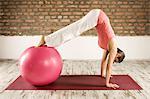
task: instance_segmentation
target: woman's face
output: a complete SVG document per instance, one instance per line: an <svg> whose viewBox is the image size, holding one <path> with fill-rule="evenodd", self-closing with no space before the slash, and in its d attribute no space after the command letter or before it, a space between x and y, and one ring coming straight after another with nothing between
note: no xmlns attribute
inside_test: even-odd
<svg viewBox="0 0 150 99"><path fill-rule="evenodd" d="M121 59L121 54L119 53L117 53L115 57L114 62L119 63L120 57Z"/></svg>

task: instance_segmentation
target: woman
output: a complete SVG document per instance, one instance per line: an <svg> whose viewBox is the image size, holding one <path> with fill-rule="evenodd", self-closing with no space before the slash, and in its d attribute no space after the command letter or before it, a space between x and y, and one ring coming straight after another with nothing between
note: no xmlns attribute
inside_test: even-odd
<svg viewBox="0 0 150 99"><path fill-rule="evenodd" d="M112 28L108 17L102 10L98 9L93 9L84 16L84 17L77 21L55 32L45 37L46 36L42 36L40 43L39 42L38 46L44 45L45 43L50 46L56 47L78 36L82 33L92 28L96 27L96 28L98 35L98 43L101 48L104 49L101 65L101 75L102 77L106 77L106 86L109 87L110 87L115 89L120 87L116 84L108 82L110 81L110 79L112 70L112 66L114 62L118 62L118 63L122 62L125 57L125 55L123 51L118 48L117 49L117 45L114 32ZM105 75L106 72L106 76Z"/></svg>

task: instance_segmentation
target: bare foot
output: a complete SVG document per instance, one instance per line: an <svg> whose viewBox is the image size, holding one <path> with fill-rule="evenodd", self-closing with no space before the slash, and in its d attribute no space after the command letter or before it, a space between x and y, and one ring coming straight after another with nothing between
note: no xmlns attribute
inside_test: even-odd
<svg viewBox="0 0 150 99"><path fill-rule="evenodd" d="M36 47L39 47L45 44L46 43L44 37L44 36L43 34L39 43Z"/></svg>

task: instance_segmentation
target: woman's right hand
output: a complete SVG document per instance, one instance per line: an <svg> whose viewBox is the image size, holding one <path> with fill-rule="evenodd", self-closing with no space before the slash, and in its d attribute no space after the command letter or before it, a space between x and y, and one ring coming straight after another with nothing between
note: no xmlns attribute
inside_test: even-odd
<svg viewBox="0 0 150 99"><path fill-rule="evenodd" d="M43 34L41 38L41 39L38 45L36 46L39 47L46 44L45 40L45 36Z"/></svg>
<svg viewBox="0 0 150 99"><path fill-rule="evenodd" d="M119 85L111 83L107 84L106 83L106 87L109 87L115 89L119 88Z"/></svg>

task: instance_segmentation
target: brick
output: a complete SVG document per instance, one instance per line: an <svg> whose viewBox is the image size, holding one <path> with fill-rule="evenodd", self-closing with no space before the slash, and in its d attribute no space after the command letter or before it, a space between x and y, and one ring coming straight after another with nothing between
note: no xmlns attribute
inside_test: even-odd
<svg viewBox="0 0 150 99"><path fill-rule="evenodd" d="M128 2L127 1L123 1L123 4L128 4Z"/></svg>
<svg viewBox="0 0 150 99"><path fill-rule="evenodd" d="M58 19L62 19L62 16L60 15L59 14Z"/></svg>
<svg viewBox="0 0 150 99"><path fill-rule="evenodd" d="M22 1L21 4L27 4L27 1Z"/></svg>
<svg viewBox="0 0 150 99"><path fill-rule="evenodd" d="M126 20L129 22L136 22L136 19L128 19L130 20Z"/></svg>
<svg viewBox="0 0 150 99"><path fill-rule="evenodd" d="M87 9L81 9L81 11L87 11Z"/></svg>
<svg viewBox="0 0 150 99"><path fill-rule="evenodd" d="M122 4L121 0L120 2L119 0L117 4Z"/></svg>
<svg viewBox="0 0 150 99"><path fill-rule="evenodd" d="M17 30L19 28L17 27L8 27L13 30Z"/></svg>
<svg viewBox="0 0 150 99"><path fill-rule="evenodd" d="M8 5L9 2L6 1L2 3L5 5Z"/></svg>
<svg viewBox="0 0 150 99"><path fill-rule="evenodd" d="M61 15L72 15L72 12L62 12Z"/></svg>
<svg viewBox="0 0 150 99"><path fill-rule="evenodd" d="M129 5L120 5L120 8L131 8L131 6Z"/></svg>
<svg viewBox="0 0 150 99"><path fill-rule="evenodd" d="M62 4L62 1L57 1L57 4Z"/></svg>
<svg viewBox="0 0 150 99"><path fill-rule="evenodd" d="M145 19L138 19L137 22L147 22L147 20Z"/></svg>
<svg viewBox="0 0 150 99"><path fill-rule="evenodd" d="M38 11L42 11L41 12L45 10L41 8L39 8Z"/></svg>
<svg viewBox="0 0 150 99"><path fill-rule="evenodd" d="M59 12L49 12L49 15L59 15Z"/></svg>
<svg viewBox="0 0 150 99"><path fill-rule="evenodd" d="M83 4L84 4L84 1L81 1L78 3Z"/></svg>
<svg viewBox="0 0 150 99"><path fill-rule="evenodd" d="M75 16L75 18L80 19L82 17L80 16Z"/></svg>
<svg viewBox="0 0 150 99"><path fill-rule="evenodd" d="M80 2L79 1L75 1L74 4L79 4Z"/></svg>
<svg viewBox="0 0 150 99"><path fill-rule="evenodd" d="M101 1L99 1L99 4L102 5L104 3Z"/></svg>
<svg viewBox="0 0 150 99"><path fill-rule="evenodd" d="M123 29L128 30L132 30L136 28L133 26L127 26Z"/></svg>
<svg viewBox="0 0 150 99"><path fill-rule="evenodd" d="M41 12L42 15L48 15L48 12Z"/></svg>
<svg viewBox="0 0 150 99"><path fill-rule="evenodd" d="M38 4L38 2L36 1L32 1L33 6L34 5Z"/></svg>
<svg viewBox="0 0 150 99"><path fill-rule="evenodd" d="M4 24L5 23L0 23L0 26L3 26Z"/></svg>
<svg viewBox="0 0 150 99"><path fill-rule="evenodd" d="M136 32L132 30L132 31L129 32L132 33L132 34Z"/></svg>
<svg viewBox="0 0 150 99"><path fill-rule="evenodd" d="M70 10L66 8L67 9L63 9L64 12L68 12Z"/></svg>
<svg viewBox="0 0 150 99"><path fill-rule="evenodd" d="M23 21L18 19L17 19L15 20L9 20L7 21L12 22L19 23Z"/></svg>
<svg viewBox="0 0 150 99"><path fill-rule="evenodd" d="M102 8L108 8L108 6L106 5L102 5Z"/></svg>
<svg viewBox="0 0 150 99"><path fill-rule="evenodd" d="M84 13L82 12L73 12L73 15L82 15Z"/></svg>
<svg viewBox="0 0 150 99"><path fill-rule="evenodd" d="M96 1L93 1L93 4L98 4L100 2Z"/></svg>
<svg viewBox="0 0 150 99"><path fill-rule="evenodd" d="M44 19L44 16L39 16L39 19Z"/></svg>
<svg viewBox="0 0 150 99"><path fill-rule="evenodd" d="M32 27L26 26L21 26L21 29L30 29Z"/></svg>
<svg viewBox="0 0 150 99"><path fill-rule="evenodd" d="M30 1L28 1L27 4L31 5L33 3Z"/></svg>
<svg viewBox="0 0 150 99"><path fill-rule="evenodd" d="M50 19L50 16L45 16L45 19Z"/></svg>
<svg viewBox="0 0 150 99"><path fill-rule="evenodd" d="M9 11L9 9L7 9L7 10L6 9L0 9L0 12L3 12L4 11L4 12L7 12L7 10ZM5 11L6 10L6 11Z"/></svg>
<svg viewBox="0 0 150 99"><path fill-rule="evenodd" d="M62 22L68 22L66 23L70 22L70 19L63 19L59 21Z"/></svg>
<svg viewBox="0 0 150 99"><path fill-rule="evenodd" d="M144 28L146 27L136 27L136 29L141 30L141 31L146 29Z"/></svg>
<svg viewBox="0 0 150 99"><path fill-rule="evenodd" d="M131 2L127 2L130 4L134 4L134 1L129 1Z"/></svg>
<svg viewBox="0 0 150 99"><path fill-rule="evenodd" d="M122 15L126 14L123 12L117 12L113 14L118 15L124 16Z"/></svg>
<svg viewBox="0 0 150 99"><path fill-rule="evenodd" d="M28 13L26 12L24 13L22 14L24 15L28 15ZM36 15L38 14L37 12ZM14 14L15 14L15 13L14 12Z"/></svg>
<svg viewBox="0 0 150 99"><path fill-rule="evenodd" d="M25 22L31 22L31 23L36 21L34 20L25 20Z"/></svg>
<svg viewBox="0 0 150 99"><path fill-rule="evenodd" d="M116 5L109 5L109 8L116 8Z"/></svg>
<svg viewBox="0 0 150 99"><path fill-rule="evenodd" d="M131 12L125 12L124 14L127 16L132 16L136 17L135 13Z"/></svg>
<svg viewBox="0 0 150 99"><path fill-rule="evenodd" d="M8 19L9 16L3 16L3 19Z"/></svg>
<svg viewBox="0 0 150 99"><path fill-rule="evenodd" d="M32 7L36 8L40 8L42 6L40 5L35 5Z"/></svg>
<svg viewBox="0 0 150 99"><path fill-rule="evenodd" d="M9 12L11 10L9 9L0 9L1 13L2 11L6 12Z"/></svg>
<svg viewBox="0 0 150 99"><path fill-rule="evenodd" d="M63 4L67 5L69 3L67 1L63 1Z"/></svg>
<svg viewBox="0 0 150 99"><path fill-rule="evenodd" d="M58 10L56 9L52 9L49 11L55 12Z"/></svg>
<svg viewBox="0 0 150 99"><path fill-rule="evenodd" d="M142 8L142 6L140 5L133 5L132 8Z"/></svg>
<svg viewBox="0 0 150 99"><path fill-rule="evenodd" d="M101 5L94 5L93 3L92 8L95 9L101 8Z"/></svg>
<svg viewBox="0 0 150 99"><path fill-rule="evenodd" d="M42 1L37 2L41 5L45 3Z"/></svg>
<svg viewBox="0 0 150 99"><path fill-rule="evenodd" d="M7 13L4 14L7 15L9 15L7 16L11 15L11 12L7 12Z"/></svg>
<svg viewBox="0 0 150 99"><path fill-rule="evenodd" d="M139 16L146 16L146 12L137 12L136 15Z"/></svg>
<svg viewBox="0 0 150 99"><path fill-rule="evenodd" d="M49 1L51 2L49 3L54 5L58 3L55 1Z"/></svg>
<svg viewBox="0 0 150 99"><path fill-rule="evenodd" d="M117 4L117 2L113 1L112 0L112 4Z"/></svg>
<svg viewBox="0 0 150 99"><path fill-rule="evenodd" d="M6 35L6 36L10 34L11 32L8 30L3 31L5 30L3 30L1 34Z"/></svg>
<svg viewBox="0 0 150 99"><path fill-rule="evenodd" d="M76 17L74 16L69 16L70 19L74 19Z"/></svg>
<svg viewBox="0 0 150 99"><path fill-rule="evenodd" d="M57 9L58 13L59 12L63 11L63 9Z"/></svg>
<svg viewBox="0 0 150 99"><path fill-rule="evenodd" d="M69 17L67 16L63 16L63 19L67 19Z"/></svg>
<svg viewBox="0 0 150 99"><path fill-rule="evenodd" d="M27 12L32 12L32 9L27 9Z"/></svg>
<svg viewBox="0 0 150 99"><path fill-rule="evenodd" d="M124 22L124 20L122 19L114 19L114 22Z"/></svg>
<svg viewBox="0 0 150 99"><path fill-rule="evenodd" d="M77 5L67 5L67 7L72 8L77 8L79 6Z"/></svg>
<svg viewBox="0 0 150 99"><path fill-rule="evenodd" d="M91 6L89 5L79 5L79 8L89 8Z"/></svg>
<svg viewBox="0 0 150 99"><path fill-rule="evenodd" d="M68 3L69 4L74 4L72 3L74 2L69 0Z"/></svg>
<svg viewBox="0 0 150 99"><path fill-rule="evenodd" d="M10 5L5 7L8 7L6 8L12 9L16 9L17 8L16 5Z"/></svg>
<svg viewBox="0 0 150 99"><path fill-rule="evenodd" d="M49 5L44 5L43 8L48 8L46 9L50 8L53 8L53 5L47 4Z"/></svg>
<svg viewBox="0 0 150 99"><path fill-rule="evenodd" d="M30 12L29 15L35 15L35 13L34 12Z"/></svg>
<svg viewBox="0 0 150 99"><path fill-rule="evenodd" d="M114 27L114 29L118 30L122 30L124 28L122 27Z"/></svg>
<svg viewBox="0 0 150 99"><path fill-rule="evenodd" d="M52 19L55 19L57 17L55 16L51 16Z"/></svg>
<svg viewBox="0 0 150 99"><path fill-rule="evenodd" d="M55 6L56 10L58 8L63 8L65 6L63 5L57 5Z"/></svg>

